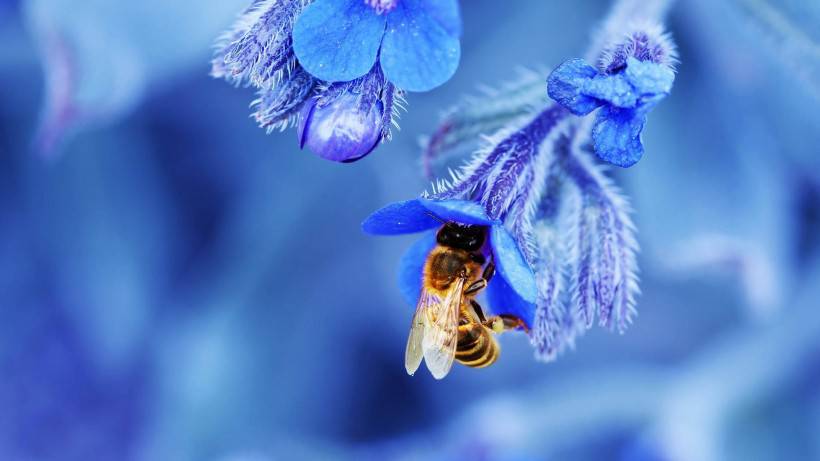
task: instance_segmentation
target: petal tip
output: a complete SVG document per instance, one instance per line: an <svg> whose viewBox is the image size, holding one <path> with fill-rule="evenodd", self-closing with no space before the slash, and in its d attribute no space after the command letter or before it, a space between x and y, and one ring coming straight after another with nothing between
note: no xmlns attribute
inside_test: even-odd
<svg viewBox="0 0 820 461"><path fill-rule="evenodd" d="M381 66L386 77L398 87L408 91L419 92L428 91L445 83L454 75L459 65L461 54L460 42L457 36L452 35L434 16L426 14L418 5L414 5L402 4L387 17L387 29L383 40L380 58Z"/></svg>
<svg viewBox="0 0 820 461"><path fill-rule="evenodd" d="M419 232L437 227L439 222L430 216L426 208L417 199L392 203L372 213L362 224L363 232L373 235L399 235Z"/></svg>

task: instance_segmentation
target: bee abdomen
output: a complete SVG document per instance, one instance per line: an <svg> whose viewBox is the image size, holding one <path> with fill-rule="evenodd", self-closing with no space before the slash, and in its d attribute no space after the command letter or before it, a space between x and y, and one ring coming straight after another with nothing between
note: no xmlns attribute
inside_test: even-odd
<svg viewBox="0 0 820 461"><path fill-rule="evenodd" d="M459 327L459 339L456 350L455 359L464 365L477 368L485 367L494 363L498 357L499 353L499 347L495 339L487 329L481 325L472 324Z"/></svg>

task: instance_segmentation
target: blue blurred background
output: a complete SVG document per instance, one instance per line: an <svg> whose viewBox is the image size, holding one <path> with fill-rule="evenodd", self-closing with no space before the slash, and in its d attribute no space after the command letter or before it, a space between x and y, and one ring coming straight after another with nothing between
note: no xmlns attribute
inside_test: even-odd
<svg viewBox="0 0 820 461"><path fill-rule="evenodd" d="M2 0L0 12L0 460L181 460L260 461L285 459L674 460L820 460L820 36L820 7L816 2L747 0L678 2L667 22L679 45L681 62L673 94L654 111L645 132L647 155L636 167L615 174L635 206L641 246L642 290L637 321L624 336L592 329L571 352L551 364L536 363L525 335L502 337L502 360L484 371L456 367L447 379L437 383L425 372L406 377L402 359L412 308L400 301L394 266L413 237L384 239L363 236L358 225L374 208L419 194L427 185L419 164L419 137L434 130L438 114L479 85L497 85L513 78L519 66L545 69L584 52L592 30L610 8L607 1L464 0L463 60L456 77L427 94L413 94L394 140L360 163L339 166L298 150L294 131L265 135L248 116L253 93L207 77L212 44L248 1Z"/></svg>

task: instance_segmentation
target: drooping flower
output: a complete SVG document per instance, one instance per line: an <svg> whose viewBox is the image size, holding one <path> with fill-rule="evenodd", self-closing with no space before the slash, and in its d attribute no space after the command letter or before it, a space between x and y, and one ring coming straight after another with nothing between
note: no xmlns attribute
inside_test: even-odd
<svg viewBox="0 0 820 461"><path fill-rule="evenodd" d="M381 1L347 0L316 0L306 8L296 21L293 33L293 47L300 64L315 77L330 82L350 81L366 74L378 63L388 81L400 88L410 91L427 91L444 83L455 73L460 57L460 42L461 25L457 0L403 0Z"/></svg>
<svg viewBox="0 0 820 461"><path fill-rule="evenodd" d="M524 321L529 329L534 324L536 289L534 276L516 240L500 220L489 217L482 206L475 201L459 200L433 200L421 198L391 204L371 214L362 225L364 232L376 235L394 235L424 232L422 238L407 251L400 264L399 281L401 291L407 302L414 306L418 300L422 282L422 273L426 257L436 245L436 230L444 221L458 224L488 226L489 236L486 249L487 255L491 254L496 265L496 274L486 286L490 309L497 314L511 314Z"/></svg>
<svg viewBox="0 0 820 461"><path fill-rule="evenodd" d="M648 112L662 99L670 93L675 76L673 66L675 59L675 51L668 38L655 28L642 29L627 35L625 40L605 49L600 58L597 69L581 59L571 59L558 66L548 78L548 93L551 98L576 115L586 115L599 108L592 131L592 140L595 153L601 159L616 166L628 167L638 163L644 152L641 136Z"/></svg>

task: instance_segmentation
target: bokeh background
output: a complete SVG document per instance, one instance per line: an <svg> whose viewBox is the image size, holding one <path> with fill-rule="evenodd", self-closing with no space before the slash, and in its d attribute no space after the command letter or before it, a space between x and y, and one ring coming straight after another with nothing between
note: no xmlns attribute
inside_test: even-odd
<svg viewBox="0 0 820 461"><path fill-rule="evenodd" d="M519 66L546 69L585 51L591 32L608 11L609 1L464 0L463 62L452 81L428 94L412 94L396 138L360 163L339 166L298 150L294 131L265 135L248 116L252 92L208 77L212 43L248 1L2 0L0 16L0 460L173 460L256 461L301 459L566 460L820 460L820 22L817 2L758 0L687 0L673 5L667 24L679 44L681 62L674 92L651 115L645 134L647 155L635 168L614 173L634 205L641 246L642 291L637 322L623 335L593 329L554 364L537 363L524 335L504 335L502 360L484 371L456 367L446 380L436 383L425 371L406 377L403 354L412 308L402 302L395 281L395 265L413 237L375 238L361 234L360 220L385 203L417 196L427 185L419 164L419 137L432 131L441 112L480 85L498 85L514 77Z"/></svg>

